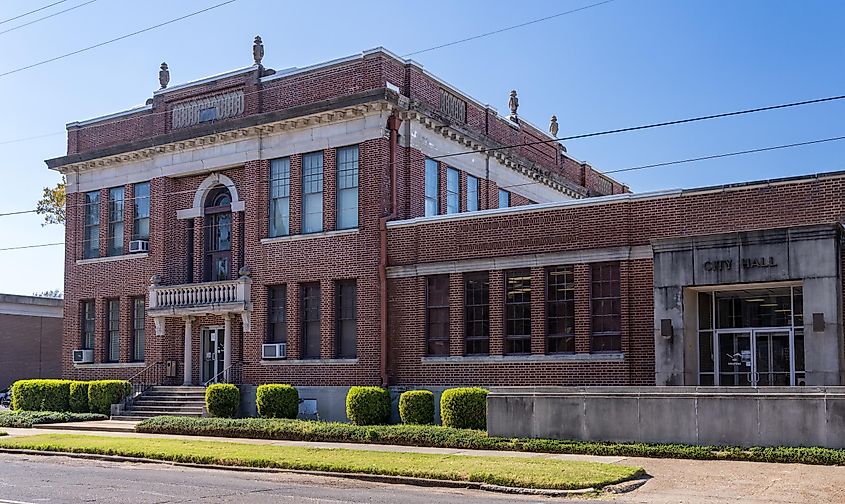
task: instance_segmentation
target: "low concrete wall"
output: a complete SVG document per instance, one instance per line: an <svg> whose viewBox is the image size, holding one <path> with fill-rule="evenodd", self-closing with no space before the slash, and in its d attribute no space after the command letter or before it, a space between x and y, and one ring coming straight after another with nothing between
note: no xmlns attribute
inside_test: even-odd
<svg viewBox="0 0 845 504"><path fill-rule="evenodd" d="M550 387L546 388L494 388L488 396L488 432L491 436L526 437L598 441L679 443L706 445L768 446L820 446L832 448L845 448L845 387L765 388L630 387L620 388L589 387L585 388Z"/></svg>

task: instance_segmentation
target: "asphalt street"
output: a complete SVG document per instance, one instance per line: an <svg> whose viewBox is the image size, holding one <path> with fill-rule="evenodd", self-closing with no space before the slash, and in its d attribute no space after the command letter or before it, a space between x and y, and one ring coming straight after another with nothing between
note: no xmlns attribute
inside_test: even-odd
<svg viewBox="0 0 845 504"><path fill-rule="evenodd" d="M269 474L185 468L156 464L115 463L58 457L0 454L0 504L119 503L147 504L184 503L250 503L345 504L350 503L385 504L389 503L416 504L548 503L557 501L571 504L590 501L523 496L513 496L481 491L422 487L365 482L347 479L290 474Z"/></svg>

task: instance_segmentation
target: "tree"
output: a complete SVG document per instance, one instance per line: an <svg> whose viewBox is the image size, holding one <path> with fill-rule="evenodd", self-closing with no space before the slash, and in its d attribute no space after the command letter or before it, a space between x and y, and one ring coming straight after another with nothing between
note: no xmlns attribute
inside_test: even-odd
<svg viewBox="0 0 845 504"><path fill-rule="evenodd" d="M61 182L54 187L44 187L42 198L37 202L36 213L43 216L44 220L42 226L49 224L65 224L66 188L66 179L63 177Z"/></svg>
<svg viewBox="0 0 845 504"><path fill-rule="evenodd" d="M37 292L33 293L33 296L38 297L61 299L63 298L63 293L59 288L54 290L50 290L41 292Z"/></svg>

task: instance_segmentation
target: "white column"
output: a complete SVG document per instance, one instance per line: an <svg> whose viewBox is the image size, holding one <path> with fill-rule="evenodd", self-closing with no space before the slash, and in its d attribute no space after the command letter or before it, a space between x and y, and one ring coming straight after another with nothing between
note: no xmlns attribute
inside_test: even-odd
<svg viewBox="0 0 845 504"><path fill-rule="evenodd" d="M224 378L228 383L228 374L230 373L231 359L231 340L232 336L231 325L232 327L231 318L231 314L227 313L223 315L224 321L224 367L225 373Z"/></svg>
<svg viewBox="0 0 845 504"><path fill-rule="evenodd" d="M184 323L184 376L183 385L192 385L192 325L193 317L187 316L183 317Z"/></svg>

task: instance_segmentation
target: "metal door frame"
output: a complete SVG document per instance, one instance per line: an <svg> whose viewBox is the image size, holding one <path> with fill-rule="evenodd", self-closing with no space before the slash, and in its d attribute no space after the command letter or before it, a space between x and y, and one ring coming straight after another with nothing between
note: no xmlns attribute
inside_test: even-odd
<svg viewBox="0 0 845 504"><path fill-rule="evenodd" d="M724 386L720 383L721 365L719 355L719 337L724 334L748 334L750 339L751 365L751 369L749 373L749 381L752 387L757 388L759 381L759 373L757 369L757 334L787 333L789 341L789 368L790 382L789 386L795 386L796 379L795 360L795 352L794 327L761 327L759 328L732 328L718 329L713 331L713 349L714 353L717 357L714 361L714 382L715 386ZM771 356L771 345L768 352Z"/></svg>
<svg viewBox="0 0 845 504"><path fill-rule="evenodd" d="M220 370L218 369L223 361L218 357L217 344L219 344L219 338L223 337L225 342L225 330L224 326L215 326L202 326L201 331L200 360L202 364L201 367L201 383L204 383L210 380L214 383L216 383L217 376L219 376ZM214 355L214 371L213 376L204 376L206 361L205 356L208 350L206 347L206 336L212 331L216 332L218 338L215 342Z"/></svg>

